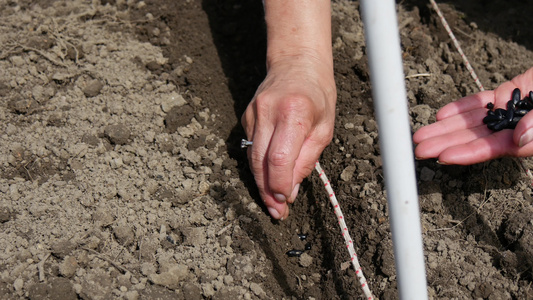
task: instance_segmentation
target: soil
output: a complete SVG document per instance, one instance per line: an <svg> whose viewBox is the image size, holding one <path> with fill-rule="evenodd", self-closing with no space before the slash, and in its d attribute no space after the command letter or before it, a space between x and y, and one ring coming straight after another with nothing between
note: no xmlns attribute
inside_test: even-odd
<svg viewBox="0 0 533 300"><path fill-rule="evenodd" d="M260 1L73 0L0 0L0 299L363 299L328 198L316 173L304 182L287 221L272 221L261 202L239 141L245 136L238 120L265 74L265 32ZM416 162L429 295L433 299L533 299L532 278L533 254L532 185L516 159L504 158L470 166L443 166L432 160ZM320 159L340 202L370 289L381 299L397 299L396 277L378 142L378 131L374 117L362 26L357 1L337 0L332 2L334 58L338 97L335 137ZM397 3L412 129L434 122L435 111L447 103L478 90L428 1L406 0ZM439 5L485 87L489 90L529 68L533 59L533 33L527 17L533 6L529 1L442 1ZM286 251L303 249L308 242L311 249L299 257L289 257ZM523 159L525 167L533 167L530 159Z"/></svg>

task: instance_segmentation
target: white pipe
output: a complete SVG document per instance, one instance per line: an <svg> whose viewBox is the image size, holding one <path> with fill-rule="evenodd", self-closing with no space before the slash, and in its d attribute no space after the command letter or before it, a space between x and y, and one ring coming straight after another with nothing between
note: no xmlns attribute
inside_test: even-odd
<svg viewBox="0 0 533 300"><path fill-rule="evenodd" d="M375 111L378 124L380 145L388 202L399 294L400 299L427 299L427 292L420 219L414 160L408 112L408 107L401 55L399 32L397 21L396 9L394 0L361 0L361 12L364 25Z"/></svg>

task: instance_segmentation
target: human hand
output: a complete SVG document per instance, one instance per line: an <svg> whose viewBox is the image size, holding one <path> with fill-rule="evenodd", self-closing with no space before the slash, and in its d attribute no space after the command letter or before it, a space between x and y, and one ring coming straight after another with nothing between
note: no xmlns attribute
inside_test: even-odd
<svg viewBox="0 0 533 300"><path fill-rule="evenodd" d="M261 196L272 217L276 219L286 219L289 213L287 204L295 201L301 181L313 171L314 165L323 150L332 140L335 114L336 91L331 66L313 57L299 56L301 57L288 57L269 66L268 73L242 117L241 121L248 139L253 141L253 146L248 148L248 159Z"/></svg>
<svg viewBox="0 0 533 300"><path fill-rule="evenodd" d="M448 104L439 110L436 116L437 122L421 128L413 135L413 140L416 144L415 155L417 159L438 158L439 163L465 165L473 164L504 156L524 157L533 155L533 113L526 114L518 123L514 130L509 129L493 132L482 121L487 114L487 104L490 102L494 103L495 108L501 108L506 109L506 103L511 99L512 91L516 88L521 89L521 98L529 94L529 91L533 90L533 67L524 73L501 85L492 91L485 91L465 97L457 101Z"/></svg>

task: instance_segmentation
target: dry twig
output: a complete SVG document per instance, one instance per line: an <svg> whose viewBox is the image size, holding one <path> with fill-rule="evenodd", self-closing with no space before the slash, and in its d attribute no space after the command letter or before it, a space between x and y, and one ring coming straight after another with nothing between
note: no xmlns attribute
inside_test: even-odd
<svg viewBox="0 0 533 300"><path fill-rule="evenodd" d="M103 256L98 252L92 249L84 247L80 248L91 253L96 256L96 257L105 261L109 263L114 267L123 273L131 273L129 270L119 264L108 258Z"/></svg>

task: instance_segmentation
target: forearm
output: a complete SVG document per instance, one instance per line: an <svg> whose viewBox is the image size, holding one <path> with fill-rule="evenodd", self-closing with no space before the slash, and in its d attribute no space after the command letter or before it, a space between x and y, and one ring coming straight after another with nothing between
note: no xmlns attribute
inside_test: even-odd
<svg viewBox="0 0 533 300"><path fill-rule="evenodd" d="M331 39L331 13L330 0L264 0L267 29L267 67L287 58L292 59L307 58L314 59L333 71Z"/></svg>

